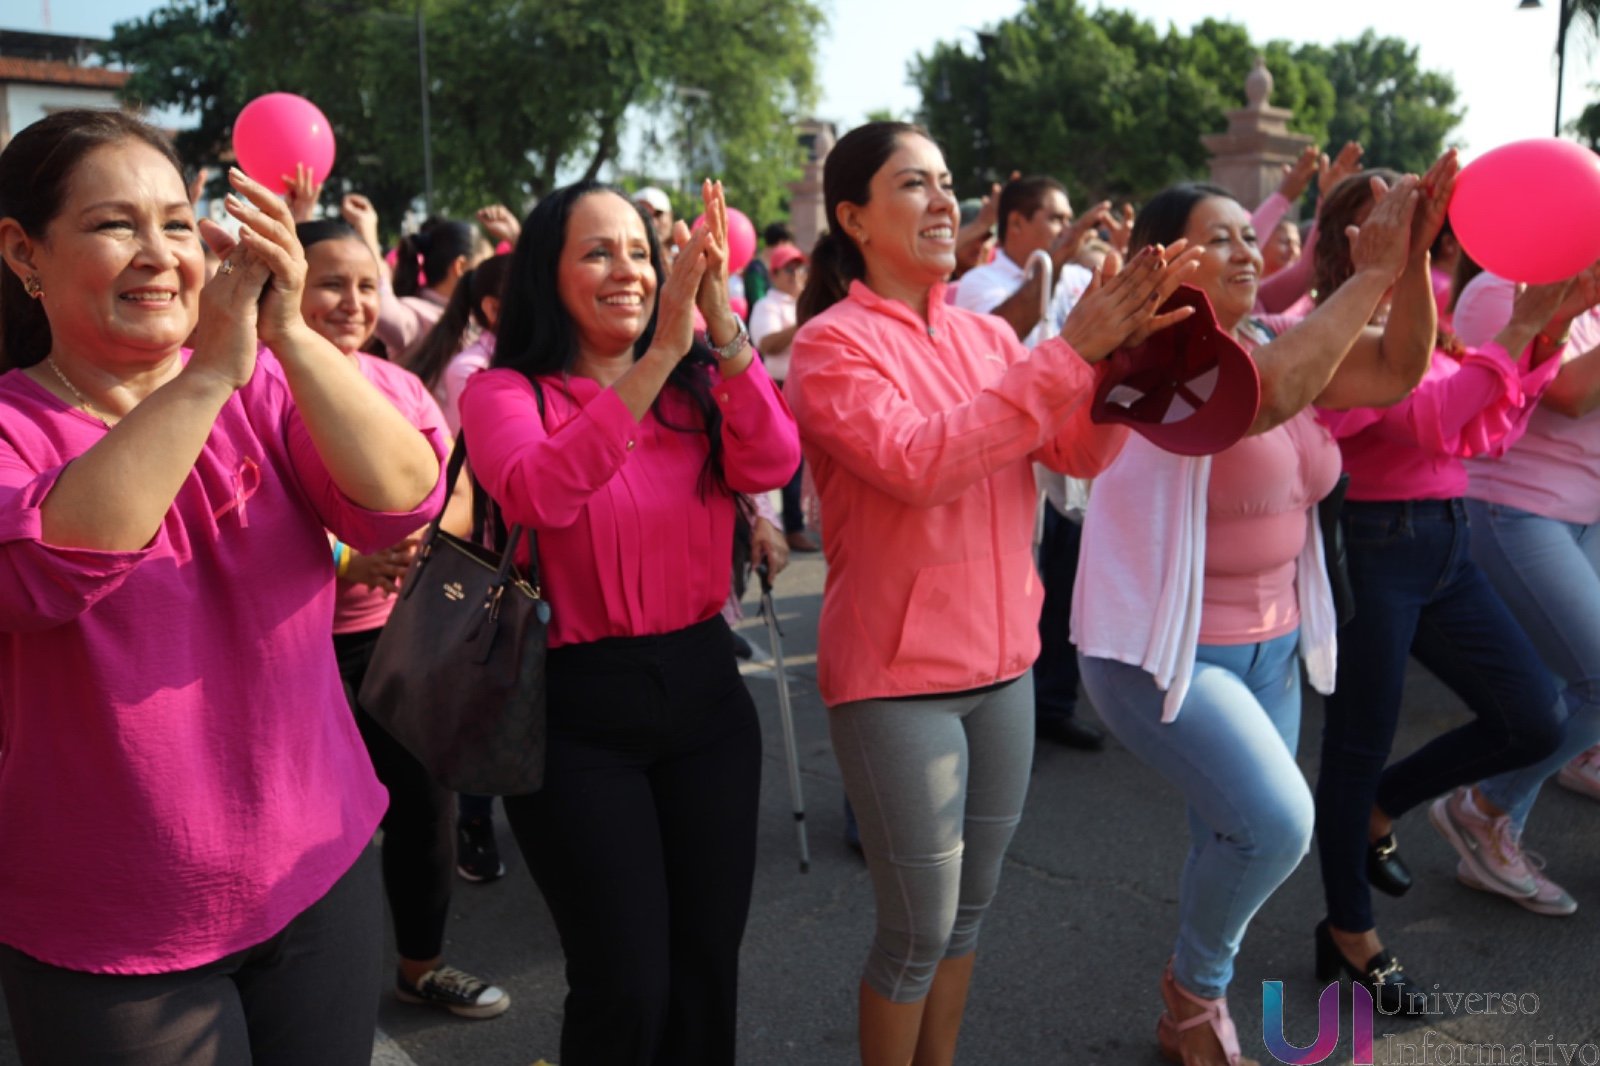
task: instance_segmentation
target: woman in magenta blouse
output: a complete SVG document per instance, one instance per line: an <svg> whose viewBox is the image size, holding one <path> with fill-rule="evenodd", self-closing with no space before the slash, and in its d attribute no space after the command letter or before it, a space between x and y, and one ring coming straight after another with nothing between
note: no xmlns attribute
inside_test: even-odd
<svg viewBox="0 0 1600 1066"><path fill-rule="evenodd" d="M585 181L550 194L531 212L512 255L492 368L471 378L461 398L461 420L475 476L511 522L537 530L541 579L552 608L547 694L549 738L543 790L506 800L506 812L562 938L569 984L560 1054L562 1066L620 1066L675 1062L730 1066L734 1062L737 963L753 878L761 740L753 703L736 669L730 631L719 613L728 595L736 494L764 492L786 484L800 460L796 425L728 305L726 215L719 185L705 187L709 224L683 243L669 272L659 242L627 199L605 186ZM697 305L709 326L706 343L692 332Z"/></svg>
<svg viewBox="0 0 1600 1066"><path fill-rule="evenodd" d="M415 430L332 344L306 326L300 307L307 266L284 203L236 170L226 207L242 226L238 241L202 223L222 263L211 282L179 163L164 135L120 112L60 111L18 133L0 156L0 355L9 371L0 378L0 811L0 979L23 1063L368 1064L376 1019L372 966L382 944L375 862L362 858L386 802L344 701L330 641L335 571L324 529L367 551L395 542L419 526L441 501L439 441ZM258 343L270 347L280 371L257 366Z"/></svg>
<svg viewBox="0 0 1600 1066"><path fill-rule="evenodd" d="M1558 370L1570 320L1596 298L1591 284L1527 288L1503 328L1482 346L1453 351L1438 347L1418 388L1393 406L1320 413L1339 445L1350 483L1342 517L1356 614L1340 631L1336 690L1327 698L1316 804L1318 848L1328 916L1316 929L1317 966L1323 981L1343 973L1371 988L1385 1014L1411 1010L1410 993L1425 986L1386 949L1376 930L1370 888L1401 896L1412 884L1393 837L1394 824L1409 810L1431 800L1430 818L1478 878L1511 895L1532 896L1537 890L1505 811L1460 786L1538 762L1553 752L1561 737L1556 691L1537 653L1470 554L1465 457L1502 454L1526 429L1528 417ZM1385 767L1400 716L1407 660L1414 656L1464 701L1474 718ZM1323 202L1315 267L1318 297L1336 290L1351 269L1348 229L1364 222L1372 202L1368 173L1345 179Z"/></svg>

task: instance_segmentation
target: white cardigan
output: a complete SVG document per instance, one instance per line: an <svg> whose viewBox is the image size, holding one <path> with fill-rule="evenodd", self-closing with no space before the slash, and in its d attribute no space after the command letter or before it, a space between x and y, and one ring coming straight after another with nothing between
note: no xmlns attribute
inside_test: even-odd
<svg viewBox="0 0 1600 1066"><path fill-rule="evenodd" d="M1095 480L1094 505L1088 509L1072 608L1072 641L1083 655L1124 662L1148 671L1165 694L1162 722L1174 721L1186 696L1194 670L1202 615L1207 505L1211 458L1182 457L1161 450L1133 434L1117 460ZM1315 507L1307 507L1308 537L1297 562L1296 589L1300 613L1300 649L1312 687L1324 695L1333 691L1337 651L1335 610L1324 560L1322 537Z"/></svg>

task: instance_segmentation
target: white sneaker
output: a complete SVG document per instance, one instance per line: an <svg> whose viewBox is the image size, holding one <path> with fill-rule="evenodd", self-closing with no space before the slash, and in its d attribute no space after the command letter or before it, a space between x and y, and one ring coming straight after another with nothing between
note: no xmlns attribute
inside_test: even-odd
<svg viewBox="0 0 1600 1066"><path fill-rule="evenodd" d="M1542 874L1543 861L1530 853L1525 853L1530 860L1530 864L1537 889L1535 895L1528 897L1512 897L1517 904L1534 913L1550 916L1569 916L1576 912L1578 905L1574 898L1561 887ZM1495 894L1502 894L1480 880L1473 874L1472 869L1464 859L1458 861L1457 878L1460 883L1474 889Z"/></svg>
<svg viewBox="0 0 1600 1066"><path fill-rule="evenodd" d="M1579 754L1558 771L1556 778L1558 784L1572 791L1600 802L1600 745L1596 745Z"/></svg>

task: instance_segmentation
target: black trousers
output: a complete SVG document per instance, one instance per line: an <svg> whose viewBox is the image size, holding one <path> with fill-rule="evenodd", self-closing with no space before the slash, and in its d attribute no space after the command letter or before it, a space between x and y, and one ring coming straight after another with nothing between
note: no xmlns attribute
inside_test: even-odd
<svg viewBox="0 0 1600 1066"><path fill-rule="evenodd" d="M389 805L382 819L382 866L385 891L393 919L398 953L403 958L422 962L441 955L454 873L456 838L455 794L436 783L419 762L358 704L357 697L381 629L333 636L338 665L348 701L380 782L389 791Z"/></svg>
<svg viewBox="0 0 1600 1066"><path fill-rule="evenodd" d="M556 924L565 954L568 984L560 1052L561 1066L733 1066L739 953L754 873L761 744L754 704L737 671L729 630L719 616L684 630L655 637L615 638L552 650L547 658L549 733L545 782L541 792L504 799L509 822Z"/></svg>
<svg viewBox="0 0 1600 1066"><path fill-rule="evenodd" d="M377 908L377 863L369 847L327 893L268 941L192 970L148 975L115 975L79 972L52 966L0 944L0 977L21 1062L29 1066L366 1066L371 1062L378 1002L373 992L383 937Z"/></svg>
<svg viewBox="0 0 1600 1066"><path fill-rule="evenodd" d="M1036 721L1071 718L1075 715L1079 683L1077 652L1070 639L1071 610L1082 539L1081 526L1058 513L1052 504L1044 505L1044 527L1039 549L1039 567L1044 593L1039 629L1041 641L1040 654L1033 667Z"/></svg>

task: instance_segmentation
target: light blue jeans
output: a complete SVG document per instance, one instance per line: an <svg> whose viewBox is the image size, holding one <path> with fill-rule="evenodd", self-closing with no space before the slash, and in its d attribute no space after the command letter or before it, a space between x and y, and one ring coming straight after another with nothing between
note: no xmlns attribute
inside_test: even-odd
<svg viewBox="0 0 1600 1066"><path fill-rule="evenodd" d="M1479 786L1492 803L1509 813L1520 830L1525 824L1542 785L1573 757L1600 741L1600 524L1584 525L1563 522L1504 505L1468 499L1472 555L1526 633L1562 690L1567 716L1562 726L1562 742L1553 754L1537 764L1484 780Z"/></svg>
<svg viewBox="0 0 1600 1066"><path fill-rule="evenodd" d="M1308 853L1314 821L1313 797L1294 757L1299 735L1301 702L1298 631L1257 645L1200 645L1191 686L1175 722L1161 722L1163 693L1144 669L1111 660L1080 656L1083 684L1104 723L1121 742L1180 789L1186 799L1192 844L1182 875L1179 897L1180 923L1173 964L1174 976L1185 989L1204 998L1224 997L1233 975L1233 963L1251 918Z"/></svg>

